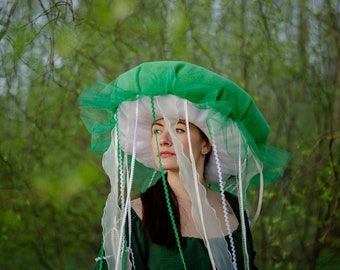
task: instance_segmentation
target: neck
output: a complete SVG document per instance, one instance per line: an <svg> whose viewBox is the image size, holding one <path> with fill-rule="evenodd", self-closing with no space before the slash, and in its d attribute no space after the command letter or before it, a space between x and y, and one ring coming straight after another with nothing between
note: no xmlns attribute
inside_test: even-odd
<svg viewBox="0 0 340 270"><path fill-rule="evenodd" d="M169 171L168 170L167 180L178 201L190 201L189 195L184 186L181 179L180 180L179 172ZM200 182L204 185L204 180L201 176L200 178Z"/></svg>

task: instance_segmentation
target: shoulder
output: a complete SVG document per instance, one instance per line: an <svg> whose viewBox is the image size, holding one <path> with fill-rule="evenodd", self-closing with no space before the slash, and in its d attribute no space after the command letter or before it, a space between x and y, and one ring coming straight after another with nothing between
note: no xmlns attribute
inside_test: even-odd
<svg viewBox="0 0 340 270"><path fill-rule="evenodd" d="M227 202L236 215L239 220L239 206L238 197L229 192L225 191L224 194ZM210 204L214 207L217 207L221 205L221 193L210 190L208 190L207 195L208 200Z"/></svg>
<svg viewBox="0 0 340 270"><path fill-rule="evenodd" d="M215 191L209 190L207 192L207 197L210 202L220 202L221 200L221 193ZM228 202L229 203L233 205L238 205L238 198L234 195L226 191L224 192L225 198Z"/></svg>
<svg viewBox="0 0 340 270"><path fill-rule="evenodd" d="M141 198L137 198L131 201L131 206L132 208L136 213L141 220L143 215L143 210Z"/></svg>

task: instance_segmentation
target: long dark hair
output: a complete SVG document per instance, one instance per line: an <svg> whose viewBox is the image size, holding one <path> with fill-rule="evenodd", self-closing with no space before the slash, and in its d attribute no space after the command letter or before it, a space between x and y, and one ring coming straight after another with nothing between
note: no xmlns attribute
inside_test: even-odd
<svg viewBox="0 0 340 270"><path fill-rule="evenodd" d="M142 203L143 209L143 213L142 228L147 238L148 238L153 242L157 244L162 245L168 248L174 247L176 243L175 235L173 227L168 210L168 208L165 197L163 183L161 178L155 185L149 188L140 196ZM167 182L167 187L169 191L170 202L179 236L181 236L180 225L180 217L177 198Z"/></svg>

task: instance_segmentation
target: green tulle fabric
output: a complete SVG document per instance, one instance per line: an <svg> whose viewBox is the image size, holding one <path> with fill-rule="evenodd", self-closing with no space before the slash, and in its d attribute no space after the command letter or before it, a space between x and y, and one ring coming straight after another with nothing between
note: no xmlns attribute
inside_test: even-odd
<svg viewBox="0 0 340 270"><path fill-rule="evenodd" d="M92 86L87 86L79 97L81 118L92 135L91 149L101 155L108 149L111 141L111 131L116 125L116 113L120 104L126 101L134 101L146 96L161 96L171 94L190 101L201 109L209 109L235 121L258 158L263 164L263 173L266 184L282 176L282 175L291 155L287 152L267 145L267 138L270 131L269 126L249 95L233 82L209 70L189 63L173 61L162 61L158 62L151 62L142 64L122 74L114 81L109 83L98 81ZM151 175L154 169L144 168L140 163L137 167L140 172L135 175ZM257 182L255 176L253 183Z"/></svg>

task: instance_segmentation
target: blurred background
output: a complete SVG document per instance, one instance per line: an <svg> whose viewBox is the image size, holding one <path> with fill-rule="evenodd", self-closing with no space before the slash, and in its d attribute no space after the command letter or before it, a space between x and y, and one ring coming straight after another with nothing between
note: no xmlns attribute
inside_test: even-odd
<svg viewBox="0 0 340 270"><path fill-rule="evenodd" d="M101 216L110 186L101 166L101 158L89 150L90 136L80 120L77 99L82 89L98 80L111 81L124 71L145 61L164 60L184 60L206 67L234 81L251 94L271 126L269 143L292 152L292 159L283 178L267 187L261 216L252 229L257 254L256 263L260 269L340 269L340 228L339 223L340 155L340 3L335 0L281 0L276 1L258 0L74 0L0 0L0 252L0 269L92 269L101 244Z"/></svg>

